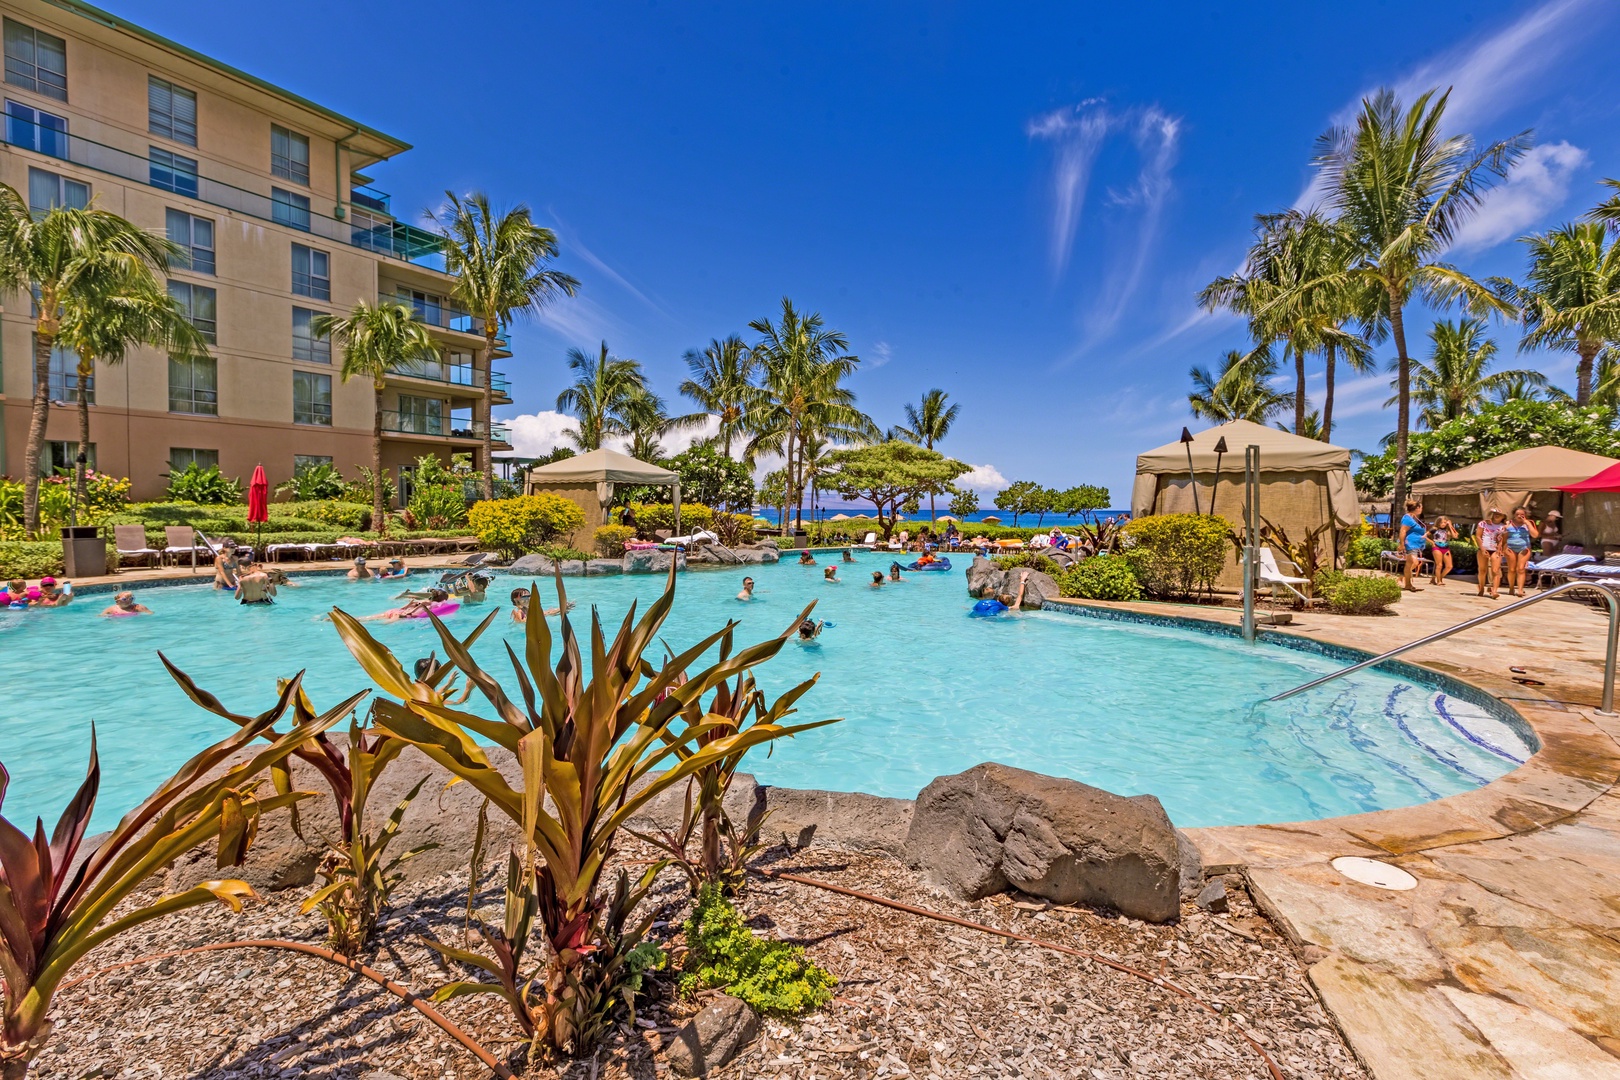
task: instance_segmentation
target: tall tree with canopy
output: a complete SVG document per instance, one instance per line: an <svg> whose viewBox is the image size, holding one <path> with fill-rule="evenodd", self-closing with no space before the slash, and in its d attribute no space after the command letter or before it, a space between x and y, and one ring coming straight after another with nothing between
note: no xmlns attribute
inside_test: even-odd
<svg viewBox="0 0 1620 1080"><path fill-rule="evenodd" d="M386 479L382 464L383 434L383 403L387 377L391 369L407 361L436 359L439 351L426 326L417 319L413 308L407 304L385 301L372 305L361 299L345 316L319 315L312 321L311 330L317 337L331 337L344 351L339 376L344 383L355 377L371 381L374 394L371 471L373 528L383 534L387 533L387 516L384 504L384 484Z"/></svg>
<svg viewBox="0 0 1620 1080"><path fill-rule="evenodd" d="M1325 189L1325 202L1354 244L1354 257L1346 267L1323 276L1322 286L1349 289L1360 283L1382 291L1380 318L1387 320L1396 348L1396 465L1391 504L1398 507L1406 498L1410 414L1411 362L1404 325L1404 310L1414 295L1437 307L1459 302L1473 315L1516 315L1513 305L1467 274L1439 260L1493 182L1504 177L1529 146L1528 132L1478 148L1470 135L1444 135L1444 115L1450 93L1425 92L1408 108L1387 88L1364 100L1352 127L1330 129L1318 139L1316 159Z"/></svg>
<svg viewBox="0 0 1620 1080"><path fill-rule="evenodd" d="M634 421L646 418L651 392L639 361L613 356L604 340L595 356L573 347L567 352L567 365L575 374L575 381L557 396L557 409L575 415L577 426L568 435L579 449L587 451L601 449L606 436L630 435Z"/></svg>
<svg viewBox="0 0 1620 1080"><path fill-rule="evenodd" d="M1541 347L1574 352L1577 357L1576 405L1586 405L1593 399L1595 360L1606 345L1620 342L1620 246L1600 222L1567 224L1548 233L1523 237L1530 254L1530 267L1524 287L1502 280L1495 281L1498 291L1519 307L1525 332L1519 342L1520 351Z"/></svg>
<svg viewBox="0 0 1620 1080"><path fill-rule="evenodd" d="M956 478L969 471L968 465L911 442L903 440L889 440L875 445L834 451L827 456L828 469L823 482L845 498L871 502L876 508L883 538L886 542L894 527L896 514L907 503L925 496L947 492Z"/></svg>
<svg viewBox="0 0 1620 1080"><path fill-rule="evenodd" d="M942 389L932 388L925 392L918 405L905 404L906 425L897 430L901 437L914 441L928 449L932 449L947 436L960 412L960 404L947 404L948 396ZM932 493L929 498L931 524L937 524L935 497Z"/></svg>
<svg viewBox="0 0 1620 1080"><path fill-rule="evenodd" d="M1188 396L1189 408L1195 417L1222 423L1240 419L1263 424L1293 405L1294 394L1277 390L1273 384L1278 366L1269 349L1262 346L1248 352L1229 350L1223 357L1219 368L1215 371L1196 365L1189 370L1194 389Z"/></svg>
<svg viewBox="0 0 1620 1080"><path fill-rule="evenodd" d="M446 191L447 205L431 217L443 232L446 270L456 278L451 295L482 321L485 340L483 372L483 494L486 499L494 497L493 440L491 417L493 362L501 331L517 317L535 314L560 296L574 296L581 284L574 277L547 265L559 253L555 232L534 223L529 208L521 204L503 212L493 210L486 195L477 191L462 198Z"/></svg>
<svg viewBox="0 0 1620 1080"><path fill-rule="evenodd" d="M1481 319L1464 318L1459 321L1437 320L1430 333L1432 348L1429 362L1414 361L1412 367L1412 401L1420 406L1419 423L1425 428L1434 429L1451 420L1476 412L1489 402L1494 393L1509 385L1543 387L1548 380L1540 373L1529 370L1512 370L1492 373L1488 370L1497 352L1497 344L1484 336L1486 327ZM1393 396L1384 405L1397 404Z"/></svg>
<svg viewBox="0 0 1620 1080"><path fill-rule="evenodd" d="M688 350L684 357L691 376L680 384L679 392L694 401L703 409L717 417L724 455L730 457L733 439L743 433L743 422L758 391L754 383L760 367L759 360L738 335L731 335L723 340L714 338L704 350Z"/></svg>

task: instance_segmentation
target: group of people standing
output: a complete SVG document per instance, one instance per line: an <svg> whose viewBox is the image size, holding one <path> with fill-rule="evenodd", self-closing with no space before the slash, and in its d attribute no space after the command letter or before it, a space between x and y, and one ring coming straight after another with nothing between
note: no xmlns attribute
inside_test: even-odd
<svg viewBox="0 0 1620 1080"><path fill-rule="evenodd" d="M1510 515L1494 507L1473 528L1472 537L1477 549L1476 583L1478 595L1499 598L1501 586L1505 583L1510 595L1524 596L1528 565L1539 543L1544 550L1550 538L1555 548L1560 534L1560 514L1553 510L1539 526L1522 506ZM1414 575L1419 574L1426 554L1431 563L1431 584L1441 587L1455 566L1450 544L1459 538L1459 531L1449 518L1441 515L1432 525L1422 518L1423 508L1420 500L1407 500L1397 539L1404 558L1402 585L1408 591L1422 591L1413 584Z"/></svg>

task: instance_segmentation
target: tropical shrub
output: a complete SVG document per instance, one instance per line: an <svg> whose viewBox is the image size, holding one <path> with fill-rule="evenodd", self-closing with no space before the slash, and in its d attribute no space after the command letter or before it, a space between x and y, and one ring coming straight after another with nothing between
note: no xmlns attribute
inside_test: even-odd
<svg viewBox="0 0 1620 1080"><path fill-rule="evenodd" d="M1124 554L1146 592L1151 596L1181 599L1190 598L1195 592L1209 588L1226 563L1230 549L1231 524L1222 517L1196 514L1163 514L1132 520L1123 531Z"/></svg>
<svg viewBox="0 0 1620 1080"><path fill-rule="evenodd" d="M192 462L182 471L168 473L169 481L166 497L170 500L205 505L221 505L236 504L242 502L242 486L239 479L228 478L221 475L218 465L210 465L205 469Z"/></svg>
<svg viewBox="0 0 1620 1080"><path fill-rule="evenodd" d="M350 501L332 499L328 500L282 504L276 509L282 509L291 517L325 525L360 531L369 530L372 526L372 505L368 502L363 504ZM277 519L277 513L271 512L272 521Z"/></svg>
<svg viewBox="0 0 1620 1080"><path fill-rule="evenodd" d="M1397 549L1396 539L1376 536L1360 536L1350 541L1346 558L1347 567L1358 569L1379 569L1382 552Z"/></svg>
<svg viewBox="0 0 1620 1080"><path fill-rule="evenodd" d="M433 454L417 457L413 492L407 507L407 524L415 528L440 529L459 527L467 522L467 506L464 479Z"/></svg>
<svg viewBox="0 0 1620 1080"><path fill-rule="evenodd" d="M0 983L4 990L0 1014L0 1076L21 1079L50 1036L49 1013L54 994L78 962L99 944L166 914L216 900L238 912L255 891L240 879L213 880L112 914L185 851L217 839L217 867L224 868L242 863L262 815L290 807L308 793L261 793L255 790L256 777L322 731L327 719L310 719L235 766L222 767L274 722L262 716L192 758L140 806L123 817L82 862L78 860L102 777L92 730L87 777L61 815L48 841L43 821L37 821L32 837L0 814L0 851L4 851L0 893ZM0 805L8 777L0 765Z"/></svg>
<svg viewBox="0 0 1620 1080"><path fill-rule="evenodd" d="M668 530L672 535L676 534L677 526L673 503L631 503L631 509L635 517L635 526L639 535L650 539L660 530ZM702 503L688 503L683 501L680 508L680 522L678 527L682 534L688 534L697 529L712 529L715 515L711 507Z"/></svg>
<svg viewBox="0 0 1620 1080"><path fill-rule="evenodd" d="M290 494L295 501L337 500L344 496L347 486L340 472L330 463L305 464L294 471L294 476L276 487L277 494Z"/></svg>
<svg viewBox="0 0 1620 1080"><path fill-rule="evenodd" d="M1026 551L994 556L991 561L998 567L1004 570L1013 569L1029 569L1039 571L1055 577L1064 570L1057 561L1040 552Z"/></svg>
<svg viewBox="0 0 1620 1080"><path fill-rule="evenodd" d="M718 885L704 885L692 914L683 926L689 950L680 983L681 991L689 996L703 989L720 989L743 1001L763 1015L788 1017L804 1014L830 1002L837 979L808 959L803 948L780 941L760 939L743 921L735 906L724 897Z"/></svg>
<svg viewBox="0 0 1620 1080"><path fill-rule="evenodd" d="M1349 574L1333 571L1324 571L1316 575L1315 582L1316 593L1326 601L1330 609L1338 614L1367 615L1380 614L1390 604L1398 602L1401 597L1401 584L1396 578L1373 574Z"/></svg>
<svg viewBox="0 0 1620 1080"><path fill-rule="evenodd" d="M0 579L7 580L18 577L33 579L49 575L56 576L64 573L62 543L58 540L46 541L0 541Z"/></svg>
<svg viewBox="0 0 1620 1080"><path fill-rule="evenodd" d="M93 518L122 510L127 505L132 483L129 478L121 478L87 469L85 474L86 488L86 507Z"/></svg>
<svg viewBox="0 0 1620 1080"><path fill-rule="evenodd" d="M1409 440L1408 482L1414 482L1519 449L1538 446L1555 446L1612 457L1620 457L1620 431L1616 431L1616 414L1613 409L1596 407L1576 408L1568 402L1518 400L1488 405L1473 414L1451 420L1432 430L1412 433ZM1377 455L1364 457L1355 477L1356 489L1365 496L1376 497L1391 493L1395 466L1395 449L1392 445Z"/></svg>
<svg viewBox="0 0 1620 1080"><path fill-rule="evenodd" d="M1076 598L1117 601L1132 601L1142 599L1142 587L1127 559L1116 556L1098 555L1083 560L1056 577L1061 596Z"/></svg>
<svg viewBox="0 0 1620 1080"><path fill-rule="evenodd" d="M734 510L750 510L753 504L754 492L751 468L742 462L729 457L707 444L697 444L671 459L667 464L680 475L683 504L687 497L696 503Z"/></svg>
<svg viewBox="0 0 1620 1080"><path fill-rule="evenodd" d="M369 466L361 466L357 468L355 477L346 483L344 493L339 497L343 501L354 503L362 503L368 507L372 504L375 478L375 474ZM383 500L385 507L394 505L397 498L397 487L385 468L382 475L383 485Z"/></svg>
<svg viewBox="0 0 1620 1080"><path fill-rule="evenodd" d="M607 558L620 558L625 552L625 541L635 538L635 529L629 526L609 524L598 527L594 532L593 541L598 555Z"/></svg>
<svg viewBox="0 0 1620 1080"><path fill-rule="evenodd" d="M719 543L728 547L736 547L758 543L757 525L754 518L748 514L718 512L714 513L711 528L718 538Z"/></svg>
<svg viewBox="0 0 1620 1080"><path fill-rule="evenodd" d="M641 973L654 957L642 944L652 918L630 921L662 864L653 864L633 885L622 867L609 891L602 888L606 865L621 827L652 800L716 760L803 729L762 723L705 745L676 762L676 747L691 748L707 728L675 724L702 695L778 653L810 607L774 639L732 652L733 623L655 666L645 658L674 602L676 577L673 566L663 593L638 620L634 606L610 642L594 608L589 642L594 661L586 666L569 617L563 580L558 575L561 641L555 668L551 628L535 591L525 625L526 647L512 654L525 707L519 707L440 620L432 619L448 658L487 699L499 721L456 709L437 688L411 678L395 656L371 636L365 625L338 609L333 624L364 670L388 696L373 703L373 723L384 733L411 743L476 790L518 827L527 850L510 856L503 926L478 926L484 953L434 944L448 960L475 968L485 979L451 983L434 994L438 1000L483 992L501 996L534 1046L568 1054L587 1053L633 1004ZM535 920L548 947L539 973L528 970L527 949ZM489 762L489 745L512 758L513 785ZM689 669L718 646L718 660L689 674Z"/></svg>
<svg viewBox="0 0 1620 1080"><path fill-rule="evenodd" d="M506 499L480 501L474 505L468 515L469 526L485 546L498 550L508 557L515 557L570 534L585 524L584 512L579 506L564 497L549 492Z"/></svg>

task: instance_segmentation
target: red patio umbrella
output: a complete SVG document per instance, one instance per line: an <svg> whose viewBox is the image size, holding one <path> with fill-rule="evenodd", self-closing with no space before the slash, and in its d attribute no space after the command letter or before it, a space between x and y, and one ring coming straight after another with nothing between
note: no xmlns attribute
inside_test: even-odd
<svg viewBox="0 0 1620 1080"><path fill-rule="evenodd" d="M269 491L266 473L261 464L256 466L251 478L248 495L247 521L260 527L256 531L256 544L262 536L262 524L268 521L268 499Z"/></svg>
<svg viewBox="0 0 1620 1080"><path fill-rule="evenodd" d="M1604 492L1620 492L1620 463L1607 468L1588 478L1575 484L1561 486L1556 489L1571 494L1580 494Z"/></svg>

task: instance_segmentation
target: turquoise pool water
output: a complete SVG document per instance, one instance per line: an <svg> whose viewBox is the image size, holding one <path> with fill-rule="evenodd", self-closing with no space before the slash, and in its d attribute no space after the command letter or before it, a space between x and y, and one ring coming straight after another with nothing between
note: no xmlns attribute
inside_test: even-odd
<svg viewBox="0 0 1620 1080"><path fill-rule="evenodd" d="M1181 826L1301 820L1419 803L1474 787L1510 770L1531 752L1516 730L1475 704L1410 680L1368 671L1277 705L1258 705L1265 697L1344 664L1328 656L1188 630L1043 612L993 619L972 619L962 572L908 574L905 583L873 589L865 582L890 559L867 553L835 586L822 583L822 571L786 563L752 570L760 588L753 604L736 602L741 571L694 571L682 575L663 637L677 650L735 616L742 644L777 633L812 598L831 625L810 648L791 643L758 673L767 690L784 688L819 671L822 681L801 701L802 718L847 718L752 758L749 767L764 783L911 797L934 777L990 760L1076 779L1124 794L1153 793ZM0 613L0 758L14 778L4 804L8 818L54 816L83 776L90 723L96 721L104 778L96 825L105 828L199 748L225 735L228 724L191 705L158 663L157 648L239 712L259 711L275 700L275 679L302 670L318 706L370 685L321 615L336 604L357 615L383 611L400 586L315 575L268 607L244 606L202 585L137 589L153 617L100 619L110 596L86 596L64 610ZM569 579L582 629L593 603L614 626L632 601L656 596L661 576ZM372 625L406 663L437 646L431 625L414 622ZM503 617L475 649L489 670L510 675L500 638L518 644L523 632ZM466 607L449 621L465 633L483 613ZM491 603L519 582L502 576L490 591ZM550 605L555 587L540 583Z"/></svg>

